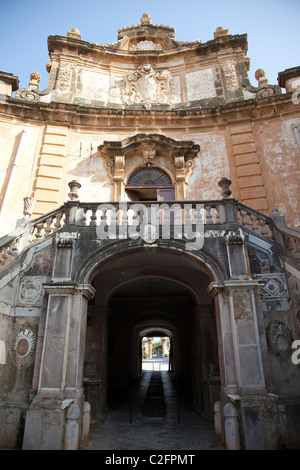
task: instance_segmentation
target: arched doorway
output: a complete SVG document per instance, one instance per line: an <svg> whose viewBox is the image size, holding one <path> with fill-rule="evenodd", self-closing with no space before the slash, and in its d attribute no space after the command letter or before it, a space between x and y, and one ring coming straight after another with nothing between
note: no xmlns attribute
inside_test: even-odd
<svg viewBox="0 0 300 470"><path fill-rule="evenodd" d="M211 280L202 266L192 261L181 252L158 251L158 252L143 250L113 258L97 272L92 282L97 294L89 306L86 351L85 392L87 401L91 402L93 420L104 420L112 402L121 398L125 403L129 399L131 387L140 379L141 369L141 338L144 333L168 333L172 338L173 353L172 364L172 374L184 389L185 393L190 395L194 410L205 418L213 420L213 404L219 400L220 377L218 371L219 367L216 322L213 298L206 291Z"/></svg>

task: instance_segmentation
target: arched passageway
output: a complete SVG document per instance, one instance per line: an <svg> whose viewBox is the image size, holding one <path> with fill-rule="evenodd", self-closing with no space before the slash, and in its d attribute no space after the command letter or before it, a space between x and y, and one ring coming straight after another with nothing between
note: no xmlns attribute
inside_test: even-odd
<svg viewBox="0 0 300 470"><path fill-rule="evenodd" d="M96 292L95 298L89 303L88 316L85 368L85 394L92 407L92 422L104 421L111 407L122 402L126 408L130 405L131 391L137 388L144 375L141 366L142 355L141 338L145 335L167 336L171 339L172 351L170 376L183 395L189 398L191 406L200 415L209 420L213 420L213 405L219 398L219 390L220 386L217 335L214 304L214 300L206 291L211 280L201 265L193 263L186 256L165 252L153 252L144 250L127 256L115 258L100 269L94 277L92 282Z"/></svg>

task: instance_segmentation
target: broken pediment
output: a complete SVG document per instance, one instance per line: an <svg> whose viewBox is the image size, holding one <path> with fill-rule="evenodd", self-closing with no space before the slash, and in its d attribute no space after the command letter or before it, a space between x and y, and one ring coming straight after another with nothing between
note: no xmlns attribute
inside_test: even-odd
<svg viewBox="0 0 300 470"><path fill-rule="evenodd" d="M113 187L113 200L122 200L124 192L125 183L130 175L137 169L142 167L150 169L161 169L168 172L175 184L176 200L183 200L186 195L186 186L195 167L193 160L198 154L200 150L200 146L192 141L178 141L160 134L138 134L120 141L106 141L98 147L99 154L105 160L104 165L107 171L108 177Z"/></svg>
<svg viewBox="0 0 300 470"><path fill-rule="evenodd" d="M137 135L127 138L121 141L104 141L104 143L98 147L98 149L101 155L107 158L113 158L120 155L127 157L139 154L147 158L152 159L157 155L166 156L172 158L183 157L185 161L195 158L200 150L200 146L192 141L178 141L160 134L137 134Z"/></svg>

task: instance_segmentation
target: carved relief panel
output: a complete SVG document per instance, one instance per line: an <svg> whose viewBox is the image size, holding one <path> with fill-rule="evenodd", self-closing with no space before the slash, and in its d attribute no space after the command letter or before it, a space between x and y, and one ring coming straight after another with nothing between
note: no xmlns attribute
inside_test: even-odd
<svg viewBox="0 0 300 470"><path fill-rule="evenodd" d="M174 84L170 72L166 70L160 71L156 71L152 65L148 64L142 64L137 67L136 72L129 72L124 75L121 85L121 96L123 104L146 103L159 103L172 104L174 99Z"/></svg>

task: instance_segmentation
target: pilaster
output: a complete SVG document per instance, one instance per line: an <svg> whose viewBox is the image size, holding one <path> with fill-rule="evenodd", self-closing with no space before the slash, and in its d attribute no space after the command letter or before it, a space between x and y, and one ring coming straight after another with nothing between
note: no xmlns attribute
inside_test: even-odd
<svg viewBox="0 0 300 470"><path fill-rule="evenodd" d="M230 402L232 407L238 411L240 424L239 431L240 436L233 436L232 438L239 440L246 449L275 449L278 445L278 431L277 396L267 393L265 382L265 375L259 330L257 305L260 305L259 299L262 286L257 280L247 279L230 279L220 283L212 282L209 287L209 292L213 295L218 297L219 302L220 316L219 320L222 333L222 342L223 352L222 357L225 376L221 397L221 402L224 407L224 417L226 403ZM236 387L233 386L233 376L236 380Z"/></svg>
<svg viewBox="0 0 300 470"><path fill-rule="evenodd" d="M44 288L48 295L48 304L43 347L37 394L27 412L24 435L23 448L29 450L48 449L59 450L63 448L78 448L80 432L71 434L75 437L71 443L70 426L79 429L81 425L84 404L83 385L83 372L87 317L86 313L88 300L94 295L95 291L91 285L79 285L59 283L54 284L44 284ZM73 410L77 410L74 416Z"/></svg>
<svg viewBox="0 0 300 470"><path fill-rule="evenodd" d="M235 160L237 178L240 191L241 202L261 212L265 212L269 209L267 199L261 168L258 156L257 148L250 121L245 123L236 125L231 125L229 128L233 152Z"/></svg>

